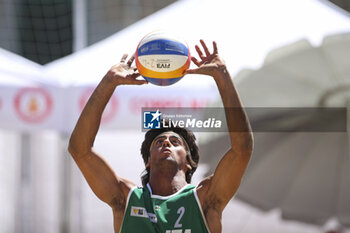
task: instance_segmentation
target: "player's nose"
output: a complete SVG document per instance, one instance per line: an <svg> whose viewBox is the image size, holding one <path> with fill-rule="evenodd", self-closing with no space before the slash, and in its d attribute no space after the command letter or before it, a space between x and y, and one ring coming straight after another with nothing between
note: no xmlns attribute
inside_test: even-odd
<svg viewBox="0 0 350 233"><path fill-rule="evenodd" d="M163 143L163 147L170 147L171 145L170 140L171 139L168 138L164 139Z"/></svg>

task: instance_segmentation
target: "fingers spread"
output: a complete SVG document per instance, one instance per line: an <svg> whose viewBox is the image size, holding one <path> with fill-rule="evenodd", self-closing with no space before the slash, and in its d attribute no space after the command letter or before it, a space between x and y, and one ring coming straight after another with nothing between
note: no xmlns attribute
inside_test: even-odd
<svg viewBox="0 0 350 233"><path fill-rule="evenodd" d="M128 55L129 54L124 54L122 57L120 62L123 63L124 63Z"/></svg>
<svg viewBox="0 0 350 233"><path fill-rule="evenodd" d="M191 57L191 59L196 66L197 64L198 68L200 66L200 62L198 62L198 61L195 57Z"/></svg>
<svg viewBox="0 0 350 233"><path fill-rule="evenodd" d="M205 57L204 57L202 52L200 48L198 48L200 47L196 45L195 48L200 58L203 60Z"/></svg>
<svg viewBox="0 0 350 233"><path fill-rule="evenodd" d="M133 62L135 58L135 54L133 54L130 58L127 63L128 66L130 67Z"/></svg>
<svg viewBox="0 0 350 233"><path fill-rule="evenodd" d="M214 54L218 54L218 52L217 45L215 41L213 41L213 47L214 51L213 52Z"/></svg>
<svg viewBox="0 0 350 233"><path fill-rule="evenodd" d="M201 39L200 42L205 52L207 57L210 56L210 53L204 41Z"/></svg>

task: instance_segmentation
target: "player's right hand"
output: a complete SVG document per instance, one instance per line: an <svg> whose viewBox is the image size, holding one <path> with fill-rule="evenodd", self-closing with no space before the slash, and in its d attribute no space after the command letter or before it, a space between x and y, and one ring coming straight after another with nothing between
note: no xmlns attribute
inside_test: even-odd
<svg viewBox="0 0 350 233"><path fill-rule="evenodd" d="M117 64L111 67L109 71L107 72L106 76L110 79L117 85L140 85L147 84L149 83L145 80L140 80L136 78L140 76L138 72L136 67L131 67L132 64L135 58L133 54L130 58L127 63L126 60L128 56L128 54L124 54L119 64Z"/></svg>

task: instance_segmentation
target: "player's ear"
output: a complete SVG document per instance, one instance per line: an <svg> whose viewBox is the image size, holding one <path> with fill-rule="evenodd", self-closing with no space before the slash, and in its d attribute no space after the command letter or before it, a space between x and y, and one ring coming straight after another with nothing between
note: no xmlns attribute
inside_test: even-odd
<svg viewBox="0 0 350 233"><path fill-rule="evenodd" d="M149 169L150 167L150 163L148 161L147 164L145 166L146 169Z"/></svg>
<svg viewBox="0 0 350 233"><path fill-rule="evenodd" d="M192 170L192 168L190 164L188 163L187 162L186 167L189 169L187 170Z"/></svg>

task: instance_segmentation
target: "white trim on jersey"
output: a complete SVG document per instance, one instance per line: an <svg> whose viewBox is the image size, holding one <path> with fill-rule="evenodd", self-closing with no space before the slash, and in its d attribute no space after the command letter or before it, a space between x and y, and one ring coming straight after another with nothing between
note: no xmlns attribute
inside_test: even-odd
<svg viewBox="0 0 350 233"><path fill-rule="evenodd" d="M153 198L165 200L177 195L178 194L184 190L184 189L190 185L191 184L188 184L183 187L175 193L171 195L167 196L153 195L152 192L151 188L148 182L147 184L147 188L149 189L151 196L151 198Z"/></svg>

